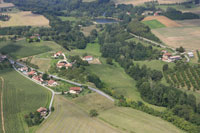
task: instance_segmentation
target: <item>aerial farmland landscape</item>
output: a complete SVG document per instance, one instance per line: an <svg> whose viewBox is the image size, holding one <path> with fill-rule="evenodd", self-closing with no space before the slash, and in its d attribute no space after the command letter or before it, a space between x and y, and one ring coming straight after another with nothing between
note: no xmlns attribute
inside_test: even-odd
<svg viewBox="0 0 200 133"><path fill-rule="evenodd" d="M200 0L0 0L0 133L122 133L200 133L200 19Z"/></svg>

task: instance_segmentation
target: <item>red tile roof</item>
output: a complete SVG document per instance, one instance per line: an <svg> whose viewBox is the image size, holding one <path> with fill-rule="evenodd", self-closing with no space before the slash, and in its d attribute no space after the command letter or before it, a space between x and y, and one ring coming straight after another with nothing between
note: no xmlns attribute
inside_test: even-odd
<svg viewBox="0 0 200 133"><path fill-rule="evenodd" d="M81 91L81 87L70 87L70 90L79 91Z"/></svg>
<svg viewBox="0 0 200 133"><path fill-rule="evenodd" d="M164 53L166 54L162 54L165 56L171 56L171 53Z"/></svg>
<svg viewBox="0 0 200 133"><path fill-rule="evenodd" d="M52 85L55 81L54 80L50 80L49 79L48 84Z"/></svg>
<svg viewBox="0 0 200 133"><path fill-rule="evenodd" d="M86 56L84 57L85 59L90 58L94 58L91 56Z"/></svg>
<svg viewBox="0 0 200 133"><path fill-rule="evenodd" d="M37 112L40 112L47 111L47 109L43 107L39 107L41 108L37 109Z"/></svg>
<svg viewBox="0 0 200 133"><path fill-rule="evenodd" d="M35 71L32 71L28 72L28 75L34 75L35 73Z"/></svg>

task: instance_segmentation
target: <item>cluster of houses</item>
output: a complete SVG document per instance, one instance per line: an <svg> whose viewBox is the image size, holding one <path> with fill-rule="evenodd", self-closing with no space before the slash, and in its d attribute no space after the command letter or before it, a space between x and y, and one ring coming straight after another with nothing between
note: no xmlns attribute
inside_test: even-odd
<svg viewBox="0 0 200 133"><path fill-rule="evenodd" d="M43 74L40 74L34 70L32 70L29 68L25 66L18 68L19 71L31 78L36 82L40 84L41 84L51 87L57 87L55 86L59 85L55 80L51 79L47 80L43 80L42 75ZM80 87L70 87L69 89L69 93L72 94L79 94L83 89Z"/></svg>
<svg viewBox="0 0 200 133"><path fill-rule="evenodd" d="M155 11L157 12L151 11L149 10L150 11L146 10L148 11L145 11L141 14L144 16L150 16L148 15L153 16L158 16L162 15L162 11Z"/></svg>
<svg viewBox="0 0 200 133"><path fill-rule="evenodd" d="M19 71L31 78L38 83L52 87L59 85L58 84L55 80L49 79L51 80L43 80L42 78L42 74L37 73L35 70L32 70L25 66L18 68Z"/></svg>
<svg viewBox="0 0 200 133"><path fill-rule="evenodd" d="M7 60L7 56L5 55L1 55L0 53L0 63L3 62L6 58Z"/></svg>
<svg viewBox="0 0 200 133"><path fill-rule="evenodd" d="M64 68L69 69L67 68L72 67L73 63L69 63L66 58L64 53L61 51L59 51L55 53L54 52L53 57L56 59L62 56L64 57L64 59L57 62L59 63L56 64L57 68L61 69L59 68ZM82 58L82 60L87 61L90 63L90 62L94 60L93 56L86 56Z"/></svg>
<svg viewBox="0 0 200 133"><path fill-rule="evenodd" d="M174 56L170 53L165 50L160 51L163 53L162 57L162 61L167 62L175 62L173 61L181 60L181 56L177 55Z"/></svg>

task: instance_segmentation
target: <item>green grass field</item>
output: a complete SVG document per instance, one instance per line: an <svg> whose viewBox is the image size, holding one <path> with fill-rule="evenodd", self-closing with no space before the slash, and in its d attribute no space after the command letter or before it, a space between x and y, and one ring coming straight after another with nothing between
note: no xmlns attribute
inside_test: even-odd
<svg viewBox="0 0 200 133"><path fill-rule="evenodd" d="M86 54L91 55L97 57L101 56L100 49L100 45L97 43L88 43L86 49L82 50L78 49L70 51L68 54L71 55L80 55L81 57L84 53L88 53Z"/></svg>
<svg viewBox="0 0 200 133"><path fill-rule="evenodd" d="M57 46L57 44L53 42L48 41L44 41L40 42L29 43L24 40L20 40L22 41L13 42L9 41L3 42L0 43L0 52L7 53L12 57L16 59L17 59L38 54L54 50Z"/></svg>
<svg viewBox="0 0 200 133"><path fill-rule="evenodd" d="M4 78L5 82L4 93L3 98L4 114L5 128L6 132L11 133L20 133L29 132L29 129L24 120L24 115L25 115L31 112L35 112L38 108L42 106L44 107L48 107L51 96L51 93L44 88L40 86L20 75L20 74L13 70L9 69L10 70L0 71L0 75Z"/></svg>
<svg viewBox="0 0 200 133"><path fill-rule="evenodd" d="M102 133L110 133L119 132L119 131L108 124L95 118L91 118L86 111L85 111L73 102L61 96L56 95L55 98L54 104L55 110L51 116L42 124L41 125L36 132L37 133L48 133L52 132L63 133L87 133L91 132Z"/></svg>
<svg viewBox="0 0 200 133"><path fill-rule="evenodd" d="M91 93L84 96L81 96L72 100L67 99L62 96L56 96L54 104L55 108L55 112L35 131L38 133L47 133L52 131L62 133L85 133L92 132L103 133L101 132L108 133L122 132L126 133L128 132L147 133L145 132L152 133L170 133L168 132L178 133L183 132L171 124L159 118L146 114L146 113L129 108L119 107L114 106L114 103L102 96L96 93ZM89 117L88 113L92 109L98 110L99 115L97 118L93 118Z"/></svg>
<svg viewBox="0 0 200 133"><path fill-rule="evenodd" d="M3 133L2 125L2 121L1 114L0 115L0 133ZM0 78L0 95L1 93L3 88L2 87L3 82ZM1 97L0 99L0 111L1 109Z"/></svg>
<svg viewBox="0 0 200 133"><path fill-rule="evenodd" d="M148 26L152 29L163 28L165 27L165 25L156 20L149 20L147 21L143 21L144 24Z"/></svg>
<svg viewBox="0 0 200 133"><path fill-rule="evenodd" d="M129 108L120 107L116 107L111 109L110 109L100 114L99 118L113 126L124 131L124 132L139 133L180 133L184 131L182 131L173 125L157 117L155 117L137 110L136 110Z"/></svg>

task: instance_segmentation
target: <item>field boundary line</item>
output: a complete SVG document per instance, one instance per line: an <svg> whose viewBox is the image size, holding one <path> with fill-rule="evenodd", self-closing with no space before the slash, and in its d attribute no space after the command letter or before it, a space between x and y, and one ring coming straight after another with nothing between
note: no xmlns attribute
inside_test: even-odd
<svg viewBox="0 0 200 133"><path fill-rule="evenodd" d="M2 127L3 133L5 133L4 121L3 110L3 91L4 85L4 81L3 77L0 77L2 81L2 84L1 88L2 86L1 97L1 115Z"/></svg>

